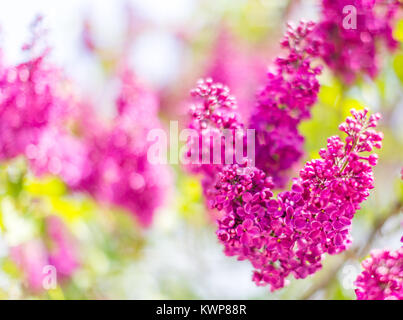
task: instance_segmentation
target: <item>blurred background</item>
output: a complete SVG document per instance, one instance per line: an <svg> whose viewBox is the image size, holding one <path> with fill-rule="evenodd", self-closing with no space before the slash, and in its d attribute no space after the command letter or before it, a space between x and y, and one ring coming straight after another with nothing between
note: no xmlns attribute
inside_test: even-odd
<svg viewBox="0 0 403 320"><path fill-rule="evenodd" d="M366 106L383 114L382 130L386 137L375 174L376 187L353 221L354 245L363 248L359 257L346 254L326 257L323 270L304 280L292 280L288 287L271 294L268 288L259 288L252 282L250 265L225 256L216 238L214 219L205 207L199 179L187 173L178 165L169 165L169 182L164 200L155 210L151 224L145 228L125 206L112 206L85 192L72 192L57 176L45 175L38 177L31 174L25 161L20 158L2 162L0 169L0 298L7 299L284 299L315 298L338 299L355 299L353 282L360 271L360 262L372 248L399 248L402 217L396 209L403 199L403 188L400 176L403 158L403 50L399 49L392 54L382 55L381 71L376 80L363 79L347 87L326 69L320 80L322 85L318 103L314 106L312 119L303 123L301 129L306 138L304 161L315 157L330 135L337 134L337 127L352 107L359 108ZM216 75L232 89L240 105L253 106L255 94L273 60L280 52L279 42L286 29L287 22L319 19L319 1L313 0L182 0L118 1L96 0L44 1L16 0L0 2L0 42L4 61L10 64L22 63L28 56L20 47L31 38L32 23L38 15L42 16L46 33L41 40L50 48L49 61L63 70L76 95L94 106L97 116L106 121L116 116L116 97L120 88L117 76L122 60L157 100L160 125L167 130L170 120L178 120L182 129L188 122L189 91L200 77ZM49 250L49 237L65 250L56 258L66 270L58 279L56 287L46 290L42 288L42 266L53 257L44 258L44 251ZM398 40L403 41L403 24L400 20L395 30Z"/></svg>

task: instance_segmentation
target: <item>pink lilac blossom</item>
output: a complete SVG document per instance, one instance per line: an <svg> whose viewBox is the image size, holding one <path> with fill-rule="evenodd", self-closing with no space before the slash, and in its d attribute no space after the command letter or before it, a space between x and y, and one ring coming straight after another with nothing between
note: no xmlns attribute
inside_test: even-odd
<svg viewBox="0 0 403 320"><path fill-rule="evenodd" d="M250 117L255 101L255 93L258 86L264 79L266 67L263 59L256 54L247 50L244 45L238 41L228 28L222 26L215 41L207 69L206 76L212 78L214 82L224 83L230 88L232 93L237 97L239 115L242 122L246 124Z"/></svg>
<svg viewBox="0 0 403 320"><path fill-rule="evenodd" d="M49 124L59 122L67 112L69 98L67 94L62 91L62 77L60 71L46 62L46 52L41 55L28 61L15 66L0 65L0 159L6 160L24 154L29 146L37 144L41 137L42 132L46 129Z"/></svg>
<svg viewBox="0 0 403 320"><path fill-rule="evenodd" d="M300 177L294 180L290 190L279 193L277 197L273 197L271 179L262 171L257 168L242 168L236 165L224 167L219 173L210 193L210 205L222 211L223 215L218 223L217 237L224 244L226 256L236 256L241 260L249 260L255 269L253 279L257 285L270 285L272 291L281 288L287 283L286 278L291 274L297 279L304 278L320 269L323 253L336 254L346 249L351 242L350 235L351 220L363 201L367 198L374 182L372 168L377 163L377 156L373 154L368 156L361 155L362 152L368 152L381 147L382 134L373 130L380 116L376 113L368 118L368 110L357 112L352 110L353 117L348 117L345 123L340 125L340 130L348 134L344 142L337 136L328 138L327 149L320 149L321 159L309 161L300 172Z"/></svg>
<svg viewBox="0 0 403 320"><path fill-rule="evenodd" d="M318 41L310 37L316 25L312 22L302 22L295 28L289 26L287 33L281 43L282 47L288 51L285 58L278 58L275 62L275 71L268 73L267 82L262 90L257 94L257 102L250 123L250 127L256 130L256 166L272 177L276 187L283 187L287 179L287 171L302 157L304 137L298 132L298 126L301 121L310 117L310 110L317 100L319 89L318 77L321 72L321 67L314 67L311 60L318 55Z"/></svg>
<svg viewBox="0 0 403 320"><path fill-rule="evenodd" d="M320 55L326 64L339 75L343 78L346 83L351 83L361 74L366 74L373 78L378 73L379 59L380 55L377 52L377 42L384 42L389 50L397 49L398 43L393 37L393 18L398 8L399 4L399 0L322 0L322 12L321 19L316 28L315 34L322 43L320 47ZM354 15L354 12L346 11L342 10L348 6L354 7L356 11L356 26L350 24L354 22L355 16L352 16L353 20L349 20L347 15L350 13Z"/></svg>
<svg viewBox="0 0 403 320"><path fill-rule="evenodd" d="M240 120L237 110L237 103L234 96L231 95L228 87L218 83L214 83L211 78L199 80L196 88L191 91L191 95L197 102L190 107L191 120L189 128L195 130L200 134L196 137L191 137L188 142L189 148L187 155L189 158L194 157L192 164L195 171L199 169L206 172L211 171L215 172L224 162L224 158L218 165L213 164L213 155L211 152L208 166L202 163L204 153L210 150L211 145L209 137L221 136L223 130L239 130L243 129L243 125ZM223 152L220 156L224 156Z"/></svg>
<svg viewBox="0 0 403 320"><path fill-rule="evenodd" d="M0 157L9 158L22 154L27 157L31 169L35 175L53 174L59 176L72 191L84 191L104 202L124 207L138 217L141 224L145 226L150 225L154 211L163 203L170 185L171 175L169 167L165 165L152 165L147 158L147 152L150 144L147 140L147 135L150 129L162 128L158 116L158 103L156 95L141 84L130 70L124 69L120 75L121 89L116 100L117 115L111 123L105 124L85 105L57 90L61 84L59 76L54 69L46 68L42 56L17 67L15 73L13 68L4 70L3 79L0 83L2 90L0 132ZM66 124L71 117L83 122L77 124L79 133L72 132Z"/></svg>
<svg viewBox="0 0 403 320"><path fill-rule="evenodd" d="M83 21L82 27L81 36L82 43L85 49L92 53L97 49L94 38L91 23L88 17L86 17Z"/></svg>
<svg viewBox="0 0 403 320"><path fill-rule="evenodd" d="M148 130L161 128L161 124L158 118L158 102L154 94L141 85L130 70L126 69L120 75L122 87L116 102L118 114L110 124L102 125L90 119L84 119L83 132L86 151L90 163L88 171L82 179L72 190L85 191L101 201L120 206L127 209L135 215L143 226L149 226L152 221L154 212L165 200L171 184L172 174L168 166L161 164L153 164L148 161L147 154L150 143L147 139ZM96 128L95 132L90 128Z"/></svg>
<svg viewBox="0 0 403 320"><path fill-rule="evenodd" d="M403 300L403 246L394 251L384 250L372 250L370 257L362 262L362 266L364 270L357 278L355 282L356 289L355 292L358 300Z"/></svg>
<svg viewBox="0 0 403 320"><path fill-rule="evenodd" d="M65 278L70 277L79 266L78 252L72 236L61 219L56 216L48 216L45 221L47 237L48 237L50 244L48 250L48 258L49 264L55 267L59 276Z"/></svg>
<svg viewBox="0 0 403 320"><path fill-rule="evenodd" d="M46 274L44 271L46 266L50 265L56 268L57 275L58 279L68 279L77 269L79 265L78 251L76 249L71 235L61 219L55 216L50 216L45 219L45 239L37 238L17 246L10 247L10 257L24 273L27 281L27 284L31 290L37 292L43 290L43 281Z"/></svg>
<svg viewBox="0 0 403 320"><path fill-rule="evenodd" d="M230 155L229 159L231 164L237 162L235 155L235 143L238 141L242 146L242 151L247 142L243 125L237 112L237 104L235 98L231 95L228 87L214 81L210 78L198 81L197 88L191 91L191 95L195 98L196 103L190 107L191 121L188 128L195 130L199 134L190 136L187 142L188 149L185 158L191 162L187 167L193 173L201 173L203 177L202 182L203 190L207 197L215 177L226 163L226 156ZM234 143L230 148L226 147L225 141L222 140L224 130L229 130ZM220 158L218 162L214 161L215 152L220 152ZM215 141L219 143L219 150L213 148ZM203 162L203 156L208 162ZM243 162L243 153L240 161Z"/></svg>
<svg viewBox="0 0 403 320"><path fill-rule="evenodd" d="M7 66L0 60L0 160L13 158L22 154L28 158L31 170L37 175L52 174L57 175L74 191L86 191L99 200L126 208L139 218L140 223L145 226L150 225L155 209L161 205L166 197L171 181L171 171L167 165L152 165L147 158L148 147L147 134L152 129L162 128L158 117L159 105L157 96L140 83L129 69L123 63L119 75L121 89L116 100L117 115L111 123L103 124L88 107L80 110L83 106L68 90L71 84L67 82L60 71L47 62L49 49L47 47L44 52L24 63L14 66ZM23 48L32 55L42 34L40 27L41 18L37 18L33 26L33 40ZM68 128L68 121L77 116L82 123L76 124L80 132L74 132Z"/></svg>
<svg viewBox="0 0 403 320"><path fill-rule="evenodd" d="M35 239L20 245L16 246L10 248L10 257L17 265L23 271L26 278L27 284L31 290L37 292L43 289L42 285L43 277L43 269L48 263L48 259L45 246L43 242L39 239Z"/></svg>
<svg viewBox="0 0 403 320"><path fill-rule="evenodd" d="M36 176L41 176L46 174L50 174L58 176L63 180L66 185L72 189L76 188L91 170L91 164L88 158L88 152L86 146L78 139L66 131L55 127L50 127L42 131L39 141L35 144L28 145L26 149L26 154L31 169Z"/></svg>

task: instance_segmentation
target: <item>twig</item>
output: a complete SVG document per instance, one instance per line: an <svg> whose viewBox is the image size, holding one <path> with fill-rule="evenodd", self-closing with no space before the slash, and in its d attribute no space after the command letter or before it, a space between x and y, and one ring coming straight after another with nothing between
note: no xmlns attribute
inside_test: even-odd
<svg viewBox="0 0 403 320"><path fill-rule="evenodd" d="M365 244L362 248L356 247L349 250L345 252L341 260L331 268L323 279L308 289L299 299L306 300L311 299L312 296L317 292L327 287L330 282L334 279L335 275L342 266L349 260L353 258L357 258L360 259L368 253L372 246L379 232L382 228L388 219L397 214L403 209L403 203L397 202L393 209L387 214L379 218L375 223L374 227L372 231L369 235Z"/></svg>
<svg viewBox="0 0 403 320"><path fill-rule="evenodd" d="M397 202L394 207L389 213L389 214L384 215L377 220L372 231L368 237L366 244L361 250L357 250L359 248L356 248L357 252L358 259L359 258L361 258L366 255L371 248L373 243L375 240L378 233L382 228L389 218L400 213L400 212L403 208L403 203L399 202Z"/></svg>

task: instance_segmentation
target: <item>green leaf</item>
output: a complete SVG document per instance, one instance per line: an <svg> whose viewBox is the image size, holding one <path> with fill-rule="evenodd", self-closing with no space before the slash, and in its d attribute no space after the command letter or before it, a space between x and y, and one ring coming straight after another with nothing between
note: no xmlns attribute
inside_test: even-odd
<svg viewBox="0 0 403 320"><path fill-rule="evenodd" d="M402 53L395 55L393 62L393 67L396 74L400 81L403 83L403 53Z"/></svg>

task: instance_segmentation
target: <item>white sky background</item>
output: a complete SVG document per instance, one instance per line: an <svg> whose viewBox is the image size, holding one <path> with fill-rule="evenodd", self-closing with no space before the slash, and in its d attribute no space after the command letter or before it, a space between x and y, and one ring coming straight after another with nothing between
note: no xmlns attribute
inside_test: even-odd
<svg viewBox="0 0 403 320"><path fill-rule="evenodd" d="M168 81L179 67L181 50L174 36L166 31L168 26L179 25L191 16L194 8L195 0L127 0L70 0L66 1L54 0L0 0L0 10L1 42L7 60L11 62L18 62L23 57L20 49L22 44L30 38L29 25L39 13L44 17L45 25L48 30L48 41L53 49L52 56L68 73L80 78L85 75L88 81L88 61L84 63L80 46L80 37L82 29L82 19L87 13L94 25L94 30L98 39L108 46L119 45L125 21L124 4L129 1L140 15L155 25L154 29L148 31L139 37L134 44L132 58L136 71L147 80L157 85L162 85ZM102 32L101 36L97 33Z"/></svg>

